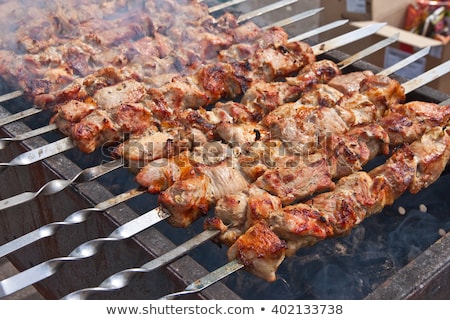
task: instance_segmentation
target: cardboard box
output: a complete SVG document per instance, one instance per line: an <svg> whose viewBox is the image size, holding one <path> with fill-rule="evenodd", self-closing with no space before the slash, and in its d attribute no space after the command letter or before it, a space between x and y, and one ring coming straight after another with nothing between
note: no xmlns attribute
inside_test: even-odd
<svg viewBox="0 0 450 320"><path fill-rule="evenodd" d="M348 16L348 9L356 10L354 6L347 7L350 0L323 0L321 5L324 5L324 14L322 17L321 24L328 23L337 19L347 18L352 21L344 27L322 35L321 41L335 36L367 25L376 22L387 22L388 24L375 34L346 46L339 49L345 53L352 54L397 33L401 34L400 35L399 41L363 59L381 68L385 68L412 53L430 45L431 50L429 55L415 63L401 70L398 74L408 79L412 78L450 59L450 44L445 45L437 40L421 36L402 29L406 9L411 0L401 0L396 2L384 0L365 0L367 13L360 13L353 16ZM430 83L428 86L450 95L450 73ZM361 21L365 18L370 18L369 20Z"/></svg>

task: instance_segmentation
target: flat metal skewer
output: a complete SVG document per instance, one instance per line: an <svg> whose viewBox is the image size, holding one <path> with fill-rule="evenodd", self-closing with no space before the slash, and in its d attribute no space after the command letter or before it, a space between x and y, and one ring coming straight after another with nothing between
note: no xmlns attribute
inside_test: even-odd
<svg viewBox="0 0 450 320"><path fill-rule="evenodd" d="M138 274L148 273L169 264L205 242L211 239L221 232L218 230L206 230L166 253L150 261L138 268L132 268L120 271L112 275L106 279L97 287L82 289L71 293L62 298L64 300L76 300L87 299L93 292L106 292L120 289L128 285L132 278Z"/></svg>
<svg viewBox="0 0 450 320"><path fill-rule="evenodd" d="M51 124L37 129L26 132L13 137L10 137L0 138L0 150L4 150L7 146L13 142L20 142L49 132L53 131L57 129L57 125L55 124Z"/></svg>
<svg viewBox="0 0 450 320"><path fill-rule="evenodd" d="M114 160L108 163L104 163L97 166L85 169L81 171L72 178L70 179L55 179L48 182L35 192L25 192L0 201L0 211L32 200L40 196L55 194L63 190L69 186L76 183L82 183L92 181L110 172L123 167L123 163L122 158L118 160Z"/></svg>
<svg viewBox="0 0 450 320"><path fill-rule="evenodd" d="M292 42L301 41L310 38L319 34L336 28L345 24L349 21L348 19L344 19L342 20L338 20L327 24L304 33L296 36L289 39L288 42Z"/></svg>
<svg viewBox="0 0 450 320"><path fill-rule="evenodd" d="M75 147L75 145L70 137L66 137L61 139L57 141L29 151L23 153L19 155L7 163L0 163L0 173L8 167L17 166L23 166L35 163L50 157L71 149Z"/></svg>
<svg viewBox="0 0 450 320"><path fill-rule="evenodd" d="M255 10L251 11L251 12L240 15L237 20L237 24L251 19L256 17L283 7L296 2L299 0L282 0Z"/></svg>
<svg viewBox="0 0 450 320"><path fill-rule="evenodd" d="M341 47L345 45L361 39L375 33L387 24L385 23L375 23L370 25L369 25L334 38L323 42L312 47L313 52L316 56L337 48Z"/></svg>
<svg viewBox="0 0 450 320"><path fill-rule="evenodd" d="M315 15L324 9L323 7L306 11L295 15L290 17L262 27L263 30L266 30L270 28L275 26L282 27L296 22L307 18Z"/></svg>
<svg viewBox="0 0 450 320"><path fill-rule="evenodd" d="M23 91L21 90L16 90L18 91L9 92L11 93L4 94L0 96L0 103L2 103L6 101L11 100L15 98L19 97L23 95Z"/></svg>
<svg viewBox="0 0 450 320"><path fill-rule="evenodd" d="M57 230L64 226L69 226L86 222L93 213L98 213L103 212L119 204L146 193L146 191L141 188L136 188L107 200L102 202L91 208L87 208L78 210L69 215L64 221L50 223L45 225L0 246L0 257L3 257L13 252L31 244L37 241L51 236L55 234Z"/></svg>
<svg viewBox="0 0 450 320"><path fill-rule="evenodd" d="M0 127L10 123L18 121L30 116L33 115L37 114L43 111L44 110L36 107L32 107L30 108L20 112L18 112L2 119L0 119Z"/></svg>
<svg viewBox="0 0 450 320"><path fill-rule="evenodd" d="M209 13L213 13L224 9L241 3L246 1L248 0L231 0L211 7L208 9Z"/></svg>
<svg viewBox="0 0 450 320"><path fill-rule="evenodd" d="M215 270L203 277L193 282L189 285L182 291L177 292L165 295L158 300L171 300L184 295L190 294L197 293L203 290L219 281L241 269L245 266L236 260L232 260L223 266Z"/></svg>
<svg viewBox="0 0 450 320"><path fill-rule="evenodd" d="M398 41L400 34L398 33L377 43L367 48L360 51L354 55L338 63L337 66L341 69L343 69L352 64L356 61L360 60L365 57L397 41Z"/></svg>
<svg viewBox="0 0 450 320"><path fill-rule="evenodd" d="M76 247L69 255L48 260L4 280L0 281L0 298L5 297L24 288L49 277L54 274L66 263L86 259L93 256L99 252L101 247L108 242L115 242L127 239L133 236L170 216L168 212L158 207L128 222L117 228L105 238L99 238L87 241Z"/></svg>
<svg viewBox="0 0 450 320"><path fill-rule="evenodd" d="M450 60L447 61L427 71L419 76L415 78L410 80L403 84L405 91L410 92L425 85L426 84L446 74L450 71Z"/></svg>

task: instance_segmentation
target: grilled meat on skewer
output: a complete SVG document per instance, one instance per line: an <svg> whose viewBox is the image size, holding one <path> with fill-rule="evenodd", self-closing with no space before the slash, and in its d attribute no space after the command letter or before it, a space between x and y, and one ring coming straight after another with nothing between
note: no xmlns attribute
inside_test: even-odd
<svg viewBox="0 0 450 320"><path fill-rule="evenodd" d="M208 193L208 190L220 190L220 181L215 181L208 172L208 170L216 170L220 167L225 171L232 170L233 174L229 174L230 179L252 183L261 190L265 190L276 196L281 205L286 205L334 188L334 179L359 171L372 159L380 153L388 154L389 136L380 125L371 124L363 127L356 127L344 135L338 133L325 140L319 151L315 152L298 154L278 155L274 158L273 164L265 163L259 171L261 176L250 176L243 163L235 160L223 161L219 165L206 166L189 164L191 174L188 179L175 181L169 188L161 192L159 199L161 205L173 213L171 219L175 226L187 226L178 222L189 223L195 220L201 215L205 215L212 206L221 201L226 201L217 205L223 209L219 212L225 212L226 202L231 202L232 206L235 202L229 188L224 188L224 192ZM241 189L235 189L235 195L241 200L246 185L242 182ZM443 119L442 125L447 123L450 115L448 107L444 113L448 114ZM425 131L434 128L421 119ZM405 109L413 110L414 101L406 105ZM443 113L439 106L434 106L436 114ZM225 194L225 200L221 200L220 195ZM183 203L182 208L177 208L177 204ZM190 186L196 185L195 189L185 187ZM436 116L431 116L433 123ZM226 221L232 224L236 221ZM418 107L419 112L423 107ZM138 179L144 178L138 175ZM199 190L205 190L201 194ZM165 182L164 186L170 184ZM178 219L177 215L183 218ZM250 170L254 170L252 165ZM233 234L238 234L233 230ZM420 138L419 134L416 139Z"/></svg>
<svg viewBox="0 0 450 320"><path fill-rule="evenodd" d="M292 43L285 46L272 46L258 51L256 55L245 61L231 64L220 63L203 66L193 75L179 78L159 88L152 88L146 91L145 97L136 97L134 88L142 85L132 80L112 86L98 90L89 102L98 103L98 99L107 94L109 101L115 101L114 105L97 105L98 109L104 114L106 122L119 116L118 111L122 106L133 103L139 103L149 110L154 118L154 123L160 121L175 121L179 122L178 113L185 109L203 107L211 104L223 98L232 98L241 94L250 86L253 79L259 79L271 82L279 77L297 72L303 66L308 64L314 59L310 47L296 43ZM120 134L126 130L119 127L112 128L103 126L103 120L99 123L94 123L88 118L86 122L82 119L77 123L73 123L62 117L65 113L58 113L55 118L56 123L61 127L64 133L72 137L82 151L91 152L97 147L105 142L99 138L103 129L116 131ZM87 129L81 132L92 133L90 137L85 135L80 136L78 131L73 130L74 126L78 127L82 126ZM126 156L128 151L121 151L126 145L118 149L120 154ZM144 138L155 133L151 130ZM130 153L130 161L138 161L133 159ZM135 141L130 140L132 145L136 145ZM116 136L116 134L109 134L106 136ZM119 94L118 98L112 96ZM127 93L131 95L126 97Z"/></svg>
<svg viewBox="0 0 450 320"><path fill-rule="evenodd" d="M264 201L260 197L250 206L250 198L248 202L247 217L252 223L230 248L227 254L230 260L238 259L250 272L269 281L274 281L276 277L275 273L285 256L291 256L300 248L312 245L319 241L327 238L346 235L351 232L352 228L369 216L379 212L386 206L390 205L402 194L408 190L415 193L428 186L439 178L450 158L450 133L448 129L436 126L426 133L421 138L410 145L406 144L395 151L386 163L368 172L360 171L341 178L333 191L320 194L305 202L290 206L282 207L279 202L274 202L273 196L267 193ZM264 204L269 203L276 204L269 209L254 205L259 202ZM211 225L217 227L225 227L216 218Z"/></svg>

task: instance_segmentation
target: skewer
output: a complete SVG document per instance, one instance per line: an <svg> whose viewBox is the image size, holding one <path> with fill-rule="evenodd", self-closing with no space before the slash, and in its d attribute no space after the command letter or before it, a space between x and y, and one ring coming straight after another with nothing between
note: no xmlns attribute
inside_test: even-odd
<svg viewBox="0 0 450 320"><path fill-rule="evenodd" d="M22 94L23 96L23 91L19 90L16 91L12 92L11 92L0 96L0 103L2 103L6 101L11 100L15 98L20 97Z"/></svg>
<svg viewBox="0 0 450 320"><path fill-rule="evenodd" d="M67 256L49 260L0 282L0 297L8 295L29 285L33 284L46 278L57 272L58 267L67 261L76 261L90 257L98 252L100 245L109 241L116 241L124 239L124 236L118 236L125 234L125 238L133 236L133 232L139 232L154 225L154 224L167 218L171 215L162 208L158 207L145 214L148 218L153 215L153 219L146 226L141 223L141 217L131 221L121 227L117 228L109 237L96 239L87 242L79 246ZM226 272L214 272L213 276L207 277L205 282L201 281L199 286L196 285L197 282L182 293L165 296L166 299L182 294L186 294L200 291L203 288L217 281L243 267L240 263L232 262L231 265L227 265L220 269ZM431 75L427 75L428 80Z"/></svg>
<svg viewBox="0 0 450 320"><path fill-rule="evenodd" d="M288 5L296 2L299 0L282 0L266 6L257 9L245 14L240 15L237 20L237 24L251 19L262 15L266 13L270 12Z"/></svg>
<svg viewBox="0 0 450 320"><path fill-rule="evenodd" d="M229 7L239 4L248 0L231 0L211 7L208 9L209 13L213 13Z"/></svg>
<svg viewBox="0 0 450 320"><path fill-rule="evenodd" d="M318 13L324 9L323 6L322 8L314 9L303 12L290 17L280 21L270 24L261 28L264 30L266 30L270 28L275 26L282 27L304 19L308 17L312 16Z"/></svg>
<svg viewBox="0 0 450 320"><path fill-rule="evenodd" d="M161 300L171 300L183 295L197 293L203 290L217 282L236 272L245 266L236 260L233 260L203 277L193 282L189 285L182 291L177 292L169 294L158 299Z"/></svg>
<svg viewBox="0 0 450 320"><path fill-rule="evenodd" d="M423 86L433 80L427 80L430 79L436 79L444 75L450 71L450 60L447 60L447 61L427 71L420 76L410 80L403 84L404 90L409 92L413 91L413 90Z"/></svg>
<svg viewBox="0 0 450 320"><path fill-rule="evenodd" d="M146 193L145 189L135 188L98 204L95 207L82 209L76 211L71 214L63 221L49 223L39 228L0 246L0 257L3 257L17 250L33 243L37 241L54 235L57 230L64 226L79 224L85 222L94 213L98 213L103 212L119 204Z"/></svg>
<svg viewBox="0 0 450 320"><path fill-rule="evenodd" d="M156 208L117 228L105 238L98 238L83 243L77 247L66 257L53 258L4 280L0 281L0 297L4 297L44 279L54 274L64 264L68 262L82 260L93 256L99 251L102 246L108 242L113 242L127 239L133 236L168 217L168 213L160 208Z"/></svg>
<svg viewBox="0 0 450 320"><path fill-rule="evenodd" d="M408 65L413 62L425 56L429 53L431 47L429 46L420 50L397 63L389 67L378 73L380 75L382 75L387 76L396 72L400 70Z"/></svg>
<svg viewBox="0 0 450 320"><path fill-rule="evenodd" d="M0 126L3 126L7 124L21 120L25 118L39 113L43 111L44 110L36 107L33 107L26 110L19 112L7 117L0 119Z"/></svg>
<svg viewBox="0 0 450 320"><path fill-rule="evenodd" d="M354 55L344 60L337 64L340 69L343 69L352 64L356 61L360 60L365 57L372 53L377 51L395 42L399 39L400 34L398 33L377 43L367 48L360 51Z"/></svg>
<svg viewBox="0 0 450 320"><path fill-rule="evenodd" d="M53 131L57 129L57 125L55 124L51 124L46 126L18 135L14 137L10 137L0 138L0 150L4 149L13 142L18 142L26 140L40 135L46 133Z"/></svg>
<svg viewBox="0 0 450 320"><path fill-rule="evenodd" d="M82 170L71 179L58 179L52 180L45 184L37 192L25 192L9 198L0 201L0 211L32 200L40 196L55 194L61 191L70 185L76 183L83 183L95 180L99 177L124 166L121 159L120 159Z"/></svg>
<svg viewBox="0 0 450 320"><path fill-rule="evenodd" d="M386 25L386 23L375 23L350 32L345 34L323 42L312 47L313 51L316 56L345 45L363 38L378 31L380 29Z"/></svg>
<svg viewBox="0 0 450 320"><path fill-rule="evenodd" d="M81 289L77 291L73 292L62 298L64 300L76 300L85 299L95 292L100 292L118 290L126 286L134 276L140 273L148 273L169 264L190 251L219 234L219 230L206 230L168 252L150 261L138 268L132 268L120 271L112 275L103 281L98 287Z"/></svg>
<svg viewBox="0 0 450 320"><path fill-rule="evenodd" d="M289 39L288 42L294 42L301 41L305 39L310 38L319 34L333 29L343 25L347 23L350 20L346 19L342 19L344 20L338 20L327 24L309 31L302 34Z"/></svg>
<svg viewBox="0 0 450 320"><path fill-rule="evenodd" d="M75 146L71 138L67 137L57 141L29 151L23 153L19 155L7 163L0 163L0 173L4 170L9 167L16 166L23 166L35 163L57 154L58 154L71 149Z"/></svg>

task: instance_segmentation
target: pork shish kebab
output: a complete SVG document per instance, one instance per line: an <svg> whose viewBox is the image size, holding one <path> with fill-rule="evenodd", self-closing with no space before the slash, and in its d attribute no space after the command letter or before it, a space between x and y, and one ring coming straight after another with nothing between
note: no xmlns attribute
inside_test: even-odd
<svg viewBox="0 0 450 320"><path fill-rule="evenodd" d="M120 289L126 286L135 275L150 272L158 268L168 264L198 245L214 236L212 232L217 229L211 229L202 233L171 251L137 268L126 269L110 276L106 279L97 287L80 289L64 297L63 299L87 299L92 293L99 292L107 292ZM280 243L282 248L285 248L286 243L281 242L277 236L269 229L267 234L265 226L259 226L259 220L256 226L247 234L247 238L243 239L244 245L244 255L251 256L250 250L258 251L260 248L264 255L260 259L271 259L271 252L264 251L261 247L267 244L267 248L273 249L276 248L276 243ZM174 297L183 294L198 292L212 284L222 279L228 275L244 267L244 265L238 260L233 260L232 262L200 279L191 285L182 293L175 293L169 296ZM436 127L432 129L433 133L429 132L419 140L413 143L414 147L411 149L416 150L421 148L420 143L430 146L430 137L433 142L441 129ZM278 209L281 202L266 192L260 190L259 192L255 192L253 201L259 201L260 205L266 198L266 203L275 203ZM439 175L439 171L442 171L442 164L446 162L444 159L440 164L436 162L434 165L441 166L441 169L435 171L432 178L428 175L422 175L427 177L428 181L415 184L414 192L418 191L419 187L429 186ZM290 227L290 229L299 232L305 232L303 245L308 237L308 230L306 227L311 227L311 232L316 232L312 223L303 225L305 228L301 228L302 224L296 224L300 228ZM448 148L448 142L446 142L440 147L436 148L437 153L430 152L426 155L420 152L422 161L432 154L437 156L436 158L428 157L433 161L439 159L439 152L443 151L444 145ZM343 179L338 183L339 187L334 192L326 194L331 195L336 194L338 198L340 192L346 195L345 191L348 191L348 185ZM223 226L222 222L214 218L206 223L207 229L213 227ZM310 220L316 218L319 223L323 223L318 215L316 216L312 215L305 218ZM260 235L267 235L261 243L258 239L251 238L260 236L259 231L264 233ZM245 247L252 241L257 245L253 248ZM262 208L268 209L268 207L255 206L261 212ZM448 152L447 149L444 153L448 163ZM249 216L251 211L249 206L243 205L247 208ZM264 269L263 262L255 264L260 266ZM389 177L390 172L381 172ZM257 252L251 259L257 259ZM272 245L271 238L275 241L275 245ZM259 219L266 217L268 215L262 215ZM387 163L392 164L393 158ZM378 195L375 190L372 195ZM423 168L419 164L416 168ZM354 173L355 177L361 173ZM253 269L253 265L246 267ZM245 261L251 263L249 258ZM353 177L345 179L353 180ZM287 211L290 215L292 210ZM392 186L393 181L389 180ZM424 163L419 160L418 163ZM340 203L337 199L336 203ZM431 151L431 146L428 150ZM449 140L447 138L442 140ZM168 296L163 298L170 298ZM407 149L408 147L402 147Z"/></svg>
<svg viewBox="0 0 450 320"><path fill-rule="evenodd" d="M87 153L91 152L106 142L121 141L125 133L139 135L155 136L156 132L164 131L164 125L173 126L177 119L177 113L185 109L191 108L195 109L213 104L220 99L232 99L244 93L254 80L259 79L269 82L294 73L315 60L310 47L303 43L290 43L285 45L275 45L259 50L247 60L231 63L217 63L204 65L196 73L176 79L169 83L158 88L146 89L144 85L134 80L128 80L111 87L107 87L96 91L91 101L84 101L72 100L58 107L57 113L54 119L60 130L66 135L72 137L79 149ZM166 141L170 137L166 133ZM132 115L132 119L127 118Z"/></svg>
<svg viewBox="0 0 450 320"><path fill-rule="evenodd" d="M447 122L450 116L450 109L432 104L417 102L410 103L392 108L392 112L379 120L383 125L392 127L385 129L376 123L357 126L344 133L330 131L328 135L318 139L318 143L310 153L291 153L281 145L274 144L273 151L268 146L269 152L262 154L254 151L251 157L239 156L210 165L185 162L180 168L178 180L159 194L159 204L173 214L168 220L173 226L186 227L203 215L216 205L216 213L227 217L245 204L245 192L252 183L279 197L283 204L289 204L333 188L335 184L333 180L359 170L378 154L382 153L387 154L390 142L389 133L394 133L398 144L417 139L427 129ZM234 239L239 233L234 231L226 236ZM176 165L171 163L170 171ZM156 188L150 184L150 189ZM326 130L324 127L317 130ZM143 178L138 176L138 181ZM237 209L232 207L238 205Z"/></svg>
<svg viewBox="0 0 450 320"><path fill-rule="evenodd" d="M447 127L435 128L429 131L419 140L397 149L385 163L368 172L361 171L340 179L335 190L317 196L305 203L301 203L294 206L281 207L276 211L268 212L266 216L261 216L229 250L228 255L230 262L194 282L183 290L163 296L162 300L173 299L186 294L197 293L218 281L243 268L259 277L271 281L276 280L276 270L286 257L294 254L296 250L313 245L319 241L329 238L348 235L354 227L370 216L378 213L385 207L390 205L406 191L415 193L429 186L439 178L450 158L450 133Z"/></svg>
<svg viewBox="0 0 450 320"><path fill-rule="evenodd" d="M95 167L83 170L73 178L67 181L58 179L47 183L35 192L26 192L0 201L0 210L14 206L31 200L41 195L53 194L58 192L73 183L77 183L85 181L86 176L91 177L91 172L95 172L97 176L99 171L103 173L104 169L101 165L99 168ZM164 189L159 185L163 182L161 178L154 178L146 179L151 186L148 191L155 193ZM123 164L119 163L106 166L111 170L116 169ZM402 61L396 64L397 68L401 68L406 63ZM170 177L164 173L165 169L161 168L162 172L158 172L159 175L165 175L166 179ZM360 59L360 54L354 56L356 61ZM350 63L352 59L351 58L345 59L346 63ZM144 174L140 174L140 176L147 175L153 176L147 172ZM322 73L319 68L314 72L318 73ZM373 50L377 50L378 46L374 46ZM329 64L329 62L325 62L325 66ZM142 185L146 184L142 180ZM10 142L1 140L1 142ZM380 43L380 45L384 45L384 43ZM41 131L38 129L34 131ZM111 163L117 162L116 160ZM177 169L180 170L179 166Z"/></svg>
<svg viewBox="0 0 450 320"><path fill-rule="evenodd" d="M22 165L28 165L44 159L56 154L70 149L74 147L74 144L71 138L68 137L36 149L24 153L18 156L9 162L0 164L0 170L2 171L8 167ZM323 45L331 50L331 44L339 46L350 43L368 35L374 32L385 24L374 24L348 33L343 36L338 37L340 41L337 43L336 39L332 39L324 42ZM323 52L322 43L313 47L311 50Z"/></svg>
<svg viewBox="0 0 450 320"><path fill-rule="evenodd" d="M390 204L408 189L412 192L416 192L434 182L440 175L450 156L450 131L444 127L435 127L410 145L406 144L401 148L396 150L386 163L368 173L358 172L341 179L334 191L317 195L309 201L291 206L275 208L273 199L263 200L264 205L253 212L250 218L252 223L245 233L239 237L229 250L229 259L242 264L252 273L269 281L274 281L276 270L286 255L290 254L302 246L310 245L327 237L344 235L348 233L355 224L359 223L368 215L379 211L385 206ZM4 280L0 281L0 296L4 297L54 274L63 264L88 258L96 254L102 245L108 242L126 239L132 236L157 222L167 218L170 214L166 210L155 209L119 227L107 237L90 240L78 246L66 257L53 258ZM220 228L224 226L217 218L207 223L208 227Z"/></svg>
<svg viewBox="0 0 450 320"><path fill-rule="evenodd" d="M53 123L46 126L20 134L14 137L10 137L0 138L0 150L6 148L10 143L23 141L57 129L57 125ZM42 109L31 108L0 120L0 126L17 121L40 111ZM397 37L395 36L387 39L368 48L363 54L368 55L391 43L396 41ZM338 65L342 68L352 64L356 61L362 59L362 52L348 58ZM424 48L408 58L412 62L428 54L430 48ZM3 96L7 100L21 95L21 92L13 92L11 93L0 96L0 103ZM328 30L346 23L346 20L341 20L330 24ZM392 67L396 70L401 69L401 64L408 65L410 62L403 60ZM301 15L310 17L311 13L306 12ZM224 49L221 53L225 52L229 50L233 50L234 45L225 51ZM302 39L304 38L300 35L295 38ZM310 31L306 34L311 35Z"/></svg>
<svg viewBox="0 0 450 320"><path fill-rule="evenodd" d="M157 74L178 73L182 71L189 73L189 69L195 69L198 64L211 59L215 59L218 51L228 48L231 44L244 43L238 47L245 47L245 43L254 42L262 30L251 22L239 27L234 16L227 14L216 20L203 11L190 6L183 6L188 13L181 15L187 19L172 20L168 19L164 28L153 24L151 19L159 14L150 15L148 10L157 10L157 8L133 11L119 21L109 22L121 29L116 31L117 27L109 26L108 22L95 24L88 20L84 29L80 26L79 37L61 37L61 44L49 47L42 52L19 55L6 51L2 51L3 68L2 73L12 83L19 81L26 94L34 99L35 104L44 107L57 98L57 92L75 80L78 86L85 76L105 67L113 66L120 70L123 77L149 79ZM20 71L27 65L27 73ZM104 25L105 29L97 30L96 28ZM54 19L59 22L64 19ZM42 33L47 29L40 29ZM52 33L52 29L45 32ZM65 91L70 92L69 87Z"/></svg>

